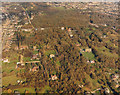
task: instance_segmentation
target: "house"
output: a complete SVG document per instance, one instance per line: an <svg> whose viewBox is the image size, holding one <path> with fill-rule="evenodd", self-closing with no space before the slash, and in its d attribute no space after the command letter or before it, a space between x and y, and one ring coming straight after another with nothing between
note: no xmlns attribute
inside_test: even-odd
<svg viewBox="0 0 120 95"><path fill-rule="evenodd" d="M106 38L106 35L103 35L103 38Z"/></svg>
<svg viewBox="0 0 120 95"><path fill-rule="evenodd" d="M107 88L104 89L106 94L110 93L110 90Z"/></svg>
<svg viewBox="0 0 120 95"><path fill-rule="evenodd" d="M91 61L87 60L87 64L88 63Z"/></svg>
<svg viewBox="0 0 120 95"><path fill-rule="evenodd" d="M20 50L24 49L28 49L28 46L26 45L22 45L20 46ZM18 50L19 48L17 45L15 48L15 50Z"/></svg>
<svg viewBox="0 0 120 95"><path fill-rule="evenodd" d="M41 28L41 30L44 30L46 28Z"/></svg>
<svg viewBox="0 0 120 95"><path fill-rule="evenodd" d="M25 32L29 31L32 31L32 29L22 29L22 31L27 31Z"/></svg>
<svg viewBox="0 0 120 95"><path fill-rule="evenodd" d="M50 54L50 58L54 58L56 56L54 54Z"/></svg>
<svg viewBox="0 0 120 95"><path fill-rule="evenodd" d="M29 70L33 72L34 72L39 70L39 66L36 66L31 69Z"/></svg>
<svg viewBox="0 0 120 95"><path fill-rule="evenodd" d="M26 65L24 63L18 62L16 64L16 68L15 66L16 70L18 68L22 68Z"/></svg>
<svg viewBox="0 0 120 95"><path fill-rule="evenodd" d="M72 33L71 35L70 33L70 37L73 37Z"/></svg>
<svg viewBox="0 0 120 95"><path fill-rule="evenodd" d="M84 85L78 85L80 88L84 87Z"/></svg>
<svg viewBox="0 0 120 95"><path fill-rule="evenodd" d="M19 84L23 82L24 81L22 81L18 79L17 82Z"/></svg>
<svg viewBox="0 0 120 95"><path fill-rule="evenodd" d="M87 48L86 50L85 48L85 52L91 52L93 50L91 48Z"/></svg>
<svg viewBox="0 0 120 95"><path fill-rule="evenodd" d="M25 93L29 93L29 91L27 90L25 90Z"/></svg>
<svg viewBox="0 0 120 95"><path fill-rule="evenodd" d="M112 77L112 81L113 79L114 81L118 79L119 78L119 74L114 74L110 77Z"/></svg>
<svg viewBox="0 0 120 95"><path fill-rule="evenodd" d="M8 63L9 63L9 60L7 59L3 59L3 62Z"/></svg>
<svg viewBox="0 0 120 95"><path fill-rule="evenodd" d="M108 36L106 35L102 35L101 38L106 38Z"/></svg>
<svg viewBox="0 0 120 95"><path fill-rule="evenodd" d="M34 54L32 58L33 59L38 59L38 55Z"/></svg>
<svg viewBox="0 0 120 95"><path fill-rule="evenodd" d="M118 88L120 86L119 83L116 83L115 88Z"/></svg>
<svg viewBox="0 0 120 95"><path fill-rule="evenodd" d="M80 49L80 52L85 52L85 49Z"/></svg>
<svg viewBox="0 0 120 95"><path fill-rule="evenodd" d="M64 30L66 28L62 27L61 26L61 30Z"/></svg>
<svg viewBox="0 0 120 95"><path fill-rule="evenodd" d="M15 90L14 93L18 95L20 95L20 92L17 90Z"/></svg>
<svg viewBox="0 0 120 95"><path fill-rule="evenodd" d="M68 28L68 32L71 32L71 28Z"/></svg>
<svg viewBox="0 0 120 95"><path fill-rule="evenodd" d="M36 46L33 46L33 50L36 50Z"/></svg>
<svg viewBox="0 0 120 95"><path fill-rule="evenodd" d="M21 81L19 80L17 80L18 85Z"/></svg>
<svg viewBox="0 0 120 95"><path fill-rule="evenodd" d="M76 44L77 47L81 46L79 45L81 44Z"/></svg>
<svg viewBox="0 0 120 95"><path fill-rule="evenodd" d="M53 80L57 80L58 79L56 75L51 75L51 79Z"/></svg>
<svg viewBox="0 0 120 95"><path fill-rule="evenodd" d="M91 60L90 63L95 63L95 61L93 60Z"/></svg>
<svg viewBox="0 0 120 95"><path fill-rule="evenodd" d="M41 59L42 54L40 51L38 54Z"/></svg>

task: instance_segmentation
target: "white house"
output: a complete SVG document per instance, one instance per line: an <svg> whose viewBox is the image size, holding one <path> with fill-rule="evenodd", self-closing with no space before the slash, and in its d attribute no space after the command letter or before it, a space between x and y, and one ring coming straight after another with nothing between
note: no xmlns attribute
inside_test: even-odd
<svg viewBox="0 0 120 95"><path fill-rule="evenodd" d="M61 26L61 30L64 30L66 28L62 27Z"/></svg>
<svg viewBox="0 0 120 95"><path fill-rule="evenodd" d="M58 79L56 75L51 75L51 79L53 80L57 80Z"/></svg>
<svg viewBox="0 0 120 95"><path fill-rule="evenodd" d="M71 35L70 33L70 37L73 37L72 33Z"/></svg>
<svg viewBox="0 0 120 95"><path fill-rule="evenodd" d="M105 88L105 92L106 94L110 93L110 90L107 88Z"/></svg>
<svg viewBox="0 0 120 95"><path fill-rule="evenodd" d="M41 30L44 30L46 28L41 28Z"/></svg>
<svg viewBox="0 0 120 95"><path fill-rule="evenodd" d="M93 60L91 60L90 63L95 63L95 61Z"/></svg>
<svg viewBox="0 0 120 95"><path fill-rule="evenodd" d="M7 59L3 59L3 62L9 63L9 60Z"/></svg>
<svg viewBox="0 0 120 95"><path fill-rule="evenodd" d="M52 58L56 56L54 54L50 54L50 58Z"/></svg>

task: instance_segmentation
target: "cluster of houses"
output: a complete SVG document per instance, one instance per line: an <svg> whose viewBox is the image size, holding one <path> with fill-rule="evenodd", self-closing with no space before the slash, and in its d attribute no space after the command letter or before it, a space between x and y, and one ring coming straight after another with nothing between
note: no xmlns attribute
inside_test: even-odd
<svg viewBox="0 0 120 95"><path fill-rule="evenodd" d="M67 31L69 35L72 39L73 36L71 27L70 29L69 27Z"/></svg>
<svg viewBox="0 0 120 95"><path fill-rule="evenodd" d="M69 27L68 29L65 27L61 27L61 30L67 30L68 35L69 35L72 39L73 35L72 31L75 31L73 29Z"/></svg>
<svg viewBox="0 0 120 95"><path fill-rule="evenodd" d="M32 58L30 59L33 60L39 60L39 54L33 54Z"/></svg>
<svg viewBox="0 0 120 95"><path fill-rule="evenodd" d="M23 82L23 81L18 79L16 82L19 84Z"/></svg>
<svg viewBox="0 0 120 95"><path fill-rule="evenodd" d="M7 58L3 58L2 61L2 62L6 63L10 63L10 62Z"/></svg>
<svg viewBox="0 0 120 95"><path fill-rule="evenodd" d="M111 77L112 80L115 84L115 88L116 88L120 87L119 81L120 83L120 79L119 76L120 78L119 74L112 74Z"/></svg>
<svg viewBox="0 0 120 95"><path fill-rule="evenodd" d="M30 71L34 72L39 70L39 66L35 66L32 68L30 68Z"/></svg>
<svg viewBox="0 0 120 95"><path fill-rule="evenodd" d="M21 45L20 48L20 50L27 49L28 49L28 46L26 45ZM18 50L19 50L19 47L17 46L13 49Z"/></svg>
<svg viewBox="0 0 120 95"><path fill-rule="evenodd" d="M88 48L84 49L80 49L80 54L81 56L83 52L88 52L88 53L92 52L92 49L91 48ZM95 63L95 60L87 60L87 63Z"/></svg>
<svg viewBox="0 0 120 95"><path fill-rule="evenodd" d="M20 68L21 70L21 68L24 69L25 69L25 64L28 64L32 66L29 70L30 71L34 72L39 70L39 66L37 66L36 67L35 62L27 62L23 63L17 62L16 65L16 69Z"/></svg>
<svg viewBox="0 0 120 95"><path fill-rule="evenodd" d="M87 63L95 63L95 61L93 60L87 60Z"/></svg>
<svg viewBox="0 0 120 95"><path fill-rule="evenodd" d="M84 49L80 49L81 54L83 52L92 52L92 49L91 48L88 48Z"/></svg>
<svg viewBox="0 0 120 95"><path fill-rule="evenodd" d="M16 69L19 68L24 68L25 66L25 64L20 62L17 62L16 65L15 69L16 67Z"/></svg>
<svg viewBox="0 0 120 95"><path fill-rule="evenodd" d="M50 58L54 58L55 56L55 54L50 54L49 56Z"/></svg>
<svg viewBox="0 0 120 95"><path fill-rule="evenodd" d="M50 77L49 80L57 80L59 78L55 75L51 75L51 79Z"/></svg>

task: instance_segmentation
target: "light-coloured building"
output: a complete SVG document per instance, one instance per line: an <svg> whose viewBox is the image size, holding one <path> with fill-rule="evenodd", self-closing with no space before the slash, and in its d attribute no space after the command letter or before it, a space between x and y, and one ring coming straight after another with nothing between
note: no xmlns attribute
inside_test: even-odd
<svg viewBox="0 0 120 95"><path fill-rule="evenodd" d="M58 79L56 75L51 75L51 79L53 80L57 80Z"/></svg>
<svg viewBox="0 0 120 95"><path fill-rule="evenodd" d="M56 56L54 54L50 54L50 58L54 58Z"/></svg>

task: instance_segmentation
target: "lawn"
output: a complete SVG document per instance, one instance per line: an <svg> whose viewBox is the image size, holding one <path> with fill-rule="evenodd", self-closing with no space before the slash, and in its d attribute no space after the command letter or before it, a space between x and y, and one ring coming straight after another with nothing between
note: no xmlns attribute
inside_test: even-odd
<svg viewBox="0 0 120 95"><path fill-rule="evenodd" d="M61 63L58 61L55 63L59 66L61 66Z"/></svg>
<svg viewBox="0 0 120 95"><path fill-rule="evenodd" d="M92 85L91 90L95 90L95 89L100 87L100 85L97 81L96 79L89 78L91 77L87 74L84 76L86 76L86 80L92 84L91 87Z"/></svg>
<svg viewBox="0 0 120 95"><path fill-rule="evenodd" d="M17 90L21 93L24 93L26 89L29 93L35 93L35 89L32 87L25 87L23 88L18 88L13 90Z"/></svg>
<svg viewBox="0 0 120 95"><path fill-rule="evenodd" d="M3 72L10 73L11 70L15 70L15 68L16 64L12 63L2 63L2 70Z"/></svg>
<svg viewBox="0 0 120 95"><path fill-rule="evenodd" d="M109 51L110 50L105 47L96 47L96 48L100 54L105 55L111 57L118 57L118 54L114 53L110 53ZM104 50L104 51L103 52L103 50Z"/></svg>
<svg viewBox="0 0 120 95"><path fill-rule="evenodd" d="M51 54L55 54L56 52L53 50L49 50L45 52L45 55L48 56Z"/></svg>
<svg viewBox="0 0 120 95"><path fill-rule="evenodd" d="M51 88L47 85L43 88L42 89L39 93L46 93L48 89L49 91Z"/></svg>
<svg viewBox="0 0 120 95"><path fill-rule="evenodd" d="M32 58L28 57L25 57L22 59L26 62L28 61L32 61L30 59Z"/></svg>
<svg viewBox="0 0 120 95"><path fill-rule="evenodd" d="M85 58L89 60L95 60L95 56L94 55L92 52L84 52L82 53Z"/></svg>
<svg viewBox="0 0 120 95"><path fill-rule="evenodd" d="M38 54L38 51L36 50L32 53L34 54Z"/></svg>
<svg viewBox="0 0 120 95"><path fill-rule="evenodd" d="M21 78L17 77L15 76L17 75L10 75L12 76L7 76L2 78L2 85L7 86L8 86L9 84L14 85L18 83L16 81Z"/></svg>

